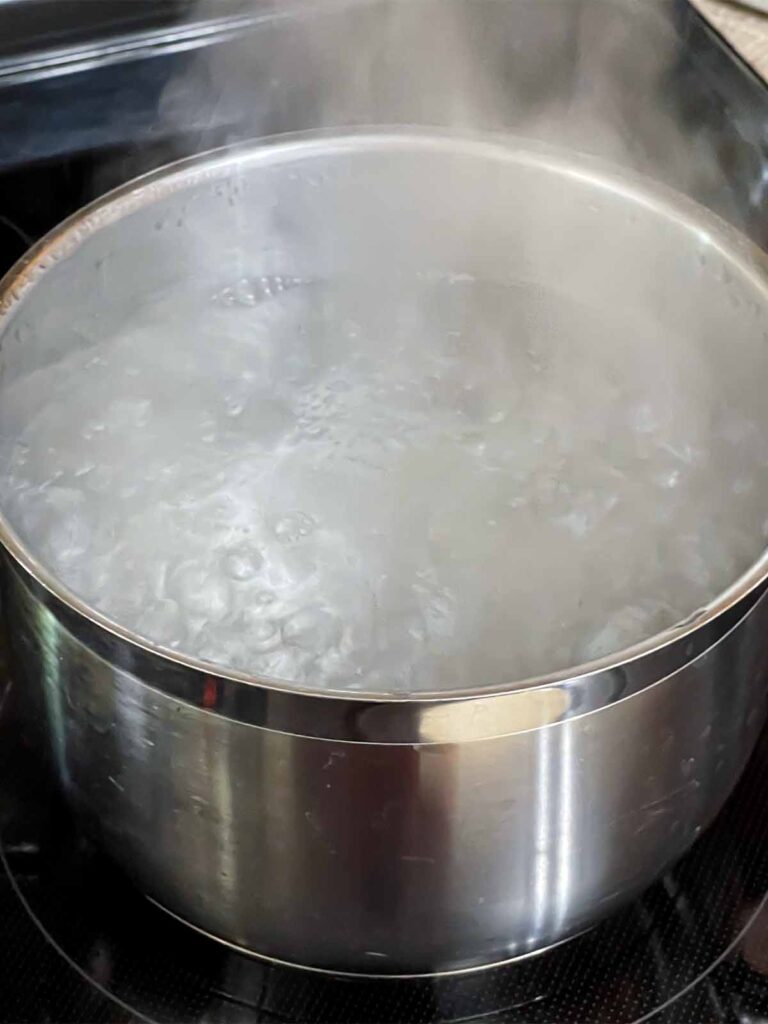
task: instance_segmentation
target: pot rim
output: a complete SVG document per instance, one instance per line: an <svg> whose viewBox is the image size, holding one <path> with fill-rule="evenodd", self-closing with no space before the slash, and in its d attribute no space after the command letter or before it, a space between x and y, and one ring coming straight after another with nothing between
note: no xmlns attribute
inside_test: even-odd
<svg viewBox="0 0 768 1024"><path fill-rule="evenodd" d="M568 707L581 706L581 714L599 709L650 686L708 650L740 617L768 577L768 550L730 586L685 621L617 653L570 668L517 681L446 691L385 692L312 687L223 668L148 641L83 601L42 564L23 543L0 509L0 542L16 564L33 595L65 622L74 636L92 647L99 632L108 641L102 654L115 664L133 667L136 657L126 657L126 648L137 656L143 668L155 664L148 685L207 710L271 728L264 706L265 693L286 701L285 710L301 702L315 706L337 703L339 708L418 709L555 690L569 692ZM62 258L77 250L90 235L164 196L207 181L217 181L235 166L268 166L332 151L354 153L365 143L366 152L400 146L438 151L460 145L480 157L506 163L534 165L550 173L588 180L674 220L732 265L768 298L768 257L743 234L706 208L671 189L626 170L589 157L511 135L467 133L438 128L381 126L301 131L237 143L178 160L123 184L74 213L42 238L0 279L0 340L8 321L38 282ZM166 685L163 674L173 667L203 686L174 687ZM250 693L260 707L247 714L242 694ZM241 690L236 709L225 697ZM360 734L337 738L369 742ZM328 736L321 727L309 735ZM649 672L638 672L647 660Z"/></svg>

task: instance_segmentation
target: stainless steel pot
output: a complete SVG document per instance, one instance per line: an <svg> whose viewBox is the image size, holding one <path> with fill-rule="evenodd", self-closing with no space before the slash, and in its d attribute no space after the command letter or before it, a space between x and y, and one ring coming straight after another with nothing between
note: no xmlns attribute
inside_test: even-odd
<svg viewBox="0 0 768 1024"><path fill-rule="evenodd" d="M492 689L480 678L468 692L401 696L311 691L216 670L182 655L151 647L78 600L38 562L6 520L0 533L6 551L5 602L18 685L39 709L59 777L73 805L98 829L107 847L148 895L173 913L218 938L267 957L324 970L398 975L469 969L532 953L585 929L636 894L685 851L722 806L743 769L763 720L768 604L762 595L768 564L765 558L724 594L682 626L622 654L567 673ZM713 215L672 193L579 159L515 143L433 134L370 132L293 137L192 159L142 179L99 201L46 238L4 281L0 306L3 378L7 383L76 346L98 345L99 336L146 296L190 277L204 289L237 272L323 275L392 255L404 267L552 282L584 301L653 309L671 344L689 335L692 320L726 398L765 424L763 378L768 299L763 257Z"/></svg>

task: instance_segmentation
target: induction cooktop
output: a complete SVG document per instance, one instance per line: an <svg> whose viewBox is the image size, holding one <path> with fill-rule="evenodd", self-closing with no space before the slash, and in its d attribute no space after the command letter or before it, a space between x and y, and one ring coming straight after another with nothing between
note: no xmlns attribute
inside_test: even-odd
<svg viewBox="0 0 768 1024"><path fill-rule="evenodd" d="M624 1024L649 1020L677 1024L768 1022L768 730L727 808L686 858L631 906L587 934L542 955L499 969L433 980L370 981L322 976L270 965L239 955L181 925L145 899L81 828L56 789L35 740L35 727L21 716L18 690L9 673L0 665L0 1022L328 1022L334 1024L487 1020L526 1024ZM303 91L303 83L279 74L280 41L306 5L252 0L78 0L4 0L0 4L0 270L6 269L38 237L98 193L171 159L262 133L310 127L326 116ZM500 120L518 132L528 113L566 96L585 61L560 34L556 64L544 50L553 43L541 26L587 8L635 64L663 37L674 54L654 96L617 85L614 108L626 126L626 152L639 168L693 194L768 248L768 88L685 0L492 0L507 5L523 39L535 16L537 48L510 49L510 74L519 90ZM677 135L660 145L649 110L654 103L669 113ZM329 115L344 124L371 121L370 111L347 103ZM703 150L707 155L707 173L690 174ZM600 140L585 136L580 149L599 149Z"/></svg>

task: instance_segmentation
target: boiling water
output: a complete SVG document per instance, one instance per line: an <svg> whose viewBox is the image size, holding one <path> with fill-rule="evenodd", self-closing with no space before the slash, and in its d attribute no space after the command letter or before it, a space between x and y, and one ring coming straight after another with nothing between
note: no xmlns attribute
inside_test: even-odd
<svg viewBox="0 0 768 1024"><path fill-rule="evenodd" d="M424 277L408 281L392 280L313 282L277 278L238 281L210 296L173 295L146 306L109 339L15 382L4 397L3 503L11 521L32 550L80 597L150 640L224 666L310 685L383 690L424 690L493 684L565 668L619 650L683 619L736 579L760 553L764 512L753 478L735 455L752 428L734 416L712 431L717 388L690 345L659 336L653 325L612 319L531 286Z"/></svg>

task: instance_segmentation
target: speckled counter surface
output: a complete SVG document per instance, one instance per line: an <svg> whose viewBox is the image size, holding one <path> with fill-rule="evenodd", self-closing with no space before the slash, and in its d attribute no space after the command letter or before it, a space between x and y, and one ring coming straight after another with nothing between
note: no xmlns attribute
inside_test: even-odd
<svg viewBox="0 0 768 1024"><path fill-rule="evenodd" d="M723 34L741 54L762 76L768 80L768 0L754 0L755 7L742 5L725 0L692 0L702 12ZM754 8L765 6L765 14Z"/></svg>

